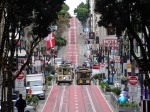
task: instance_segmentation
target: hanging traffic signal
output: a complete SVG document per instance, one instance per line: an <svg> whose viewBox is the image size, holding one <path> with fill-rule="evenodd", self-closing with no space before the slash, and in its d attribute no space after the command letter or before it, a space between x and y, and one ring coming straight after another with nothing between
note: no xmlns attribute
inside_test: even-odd
<svg viewBox="0 0 150 112"><path fill-rule="evenodd" d="M97 35L96 40L96 44L99 44L99 37Z"/></svg>
<svg viewBox="0 0 150 112"><path fill-rule="evenodd" d="M89 39L95 39L95 32L89 32Z"/></svg>
<svg viewBox="0 0 150 112"><path fill-rule="evenodd" d="M111 68L112 67L114 67L114 62L112 60L110 63Z"/></svg>

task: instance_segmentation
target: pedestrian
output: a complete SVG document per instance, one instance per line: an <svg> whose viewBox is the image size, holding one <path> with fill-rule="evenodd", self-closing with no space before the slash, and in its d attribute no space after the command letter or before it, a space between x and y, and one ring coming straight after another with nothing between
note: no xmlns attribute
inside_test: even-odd
<svg viewBox="0 0 150 112"><path fill-rule="evenodd" d="M26 105L26 103L24 99L22 99L22 94L19 94L19 98L16 102L15 106L17 107L18 111L19 112L24 112Z"/></svg>

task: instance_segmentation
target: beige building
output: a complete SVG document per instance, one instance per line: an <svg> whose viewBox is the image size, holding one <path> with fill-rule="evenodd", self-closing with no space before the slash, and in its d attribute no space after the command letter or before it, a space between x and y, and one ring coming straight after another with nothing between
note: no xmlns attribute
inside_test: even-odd
<svg viewBox="0 0 150 112"><path fill-rule="evenodd" d="M94 5L94 1L96 0L89 0L90 6L91 20L90 18L91 22L91 31L95 32L95 36L98 36L99 37L99 41L100 45L105 45L103 44L107 45L106 44L108 45L113 44L114 47L114 45L117 46L114 44L117 44L117 38L115 32L115 27L114 29L111 25L107 28L101 27L98 26L98 22L100 17L100 14L95 13L94 10L95 6ZM106 38L106 42L105 40Z"/></svg>

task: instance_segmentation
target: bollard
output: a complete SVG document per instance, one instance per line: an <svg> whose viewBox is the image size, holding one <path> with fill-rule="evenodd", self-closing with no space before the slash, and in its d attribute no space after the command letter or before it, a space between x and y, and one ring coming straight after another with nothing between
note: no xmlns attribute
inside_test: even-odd
<svg viewBox="0 0 150 112"><path fill-rule="evenodd" d="M96 81L97 85L96 83L97 87L99 84L99 80L97 79Z"/></svg>

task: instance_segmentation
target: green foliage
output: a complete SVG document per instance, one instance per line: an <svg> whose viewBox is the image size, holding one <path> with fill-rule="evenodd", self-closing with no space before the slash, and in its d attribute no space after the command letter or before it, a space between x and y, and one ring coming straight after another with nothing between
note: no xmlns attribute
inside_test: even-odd
<svg viewBox="0 0 150 112"><path fill-rule="evenodd" d="M55 70L53 70L55 69L51 70L51 74L54 75L55 74Z"/></svg>
<svg viewBox="0 0 150 112"><path fill-rule="evenodd" d="M137 102L133 102L132 106L136 108L138 107L138 106Z"/></svg>
<svg viewBox="0 0 150 112"><path fill-rule="evenodd" d="M77 6L78 7L74 9L74 13L76 13L76 16L79 20L80 21L82 22L82 25L85 25L85 23L88 17L88 4L84 4L83 2Z"/></svg>
<svg viewBox="0 0 150 112"><path fill-rule="evenodd" d="M98 79L101 80L106 78L105 74L103 73L99 74L95 74L93 77L94 79Z"/></svg>
<svg viewBox="0 0 150 112"><path fill-rule="evenodd" d="M119 106L123 107L124 105L125 104L121 102L120 101Z"/></svg>
<svg viewBox="0 0 150 112"><path fill-rule="evenodd" d="M137 108L138 106L137 102L133 102L133 103L128 101L125 103L120 102L119 105L119 106L124 107L132 107Z"/></svg>
<svg viewBox="0 0 150 112"><path fill-rule="evenodd" d="M46 81L51 81L53 77L53 76L48 75L47 77L46 75Z"/></svg>
<svg viewBox="0 0 150 112"><path fill-rule="evenodd" d="M52 86L51 81L49 81L47 82L48 86L51 86L51 84Z"/></svg>
<svg viewBox="0 0 150 112"><path fill-rule="evenodd" d="M101 82L100 85L103 89L104 87L105 85L106 87L109 86L107 82Z"/></svg>
<svg viewBox="0 0 150 112"><path fill-rule="evenodd" d="M68 5L64 3L63 5L62 3L62 10L69 11L69 9L70 9Z"/></svg>
<svg viewBox="0 0 150 112"><path fill-rule="evenodd" d="M54 66L48 66L44 69L47 71L51 71L53 67Z"/></svg>
<svg viewBox="0 0 150 112"><path fill-rule="evenodd" d="M97 74L92 77L95 79L99 79L99 75Z"/></svg>
<svg viewBox="0 0 150 112"><path fill-rule="evenodd" d="M56 45L59 46L66 46L66 39L63 38L59 36L55 36Z"/></svg>
<svg viewBox="0 0 150 112"><path fill-rule="evenodd" d="M131 102L127 101L125 104L126 107L130 107L131 106Z"/></svg>
<svg viewBox="0 0 150 112"><path fill-rule="evenodd" d="M111 90L110 86L106 86L106 90L105 88L106 92L111 92Z"/></svg>
<svg viewBox="0 0 150 112"><path fill-rule="evenodd" d="M115 93L116 95L120 95L121 91L121 89L119 88L113 88L111 91Z"/></svg>
<svg viewBox="0 0 150 112"><path fill-rule="evenodd" d="M26 98L25 100L27 103L27 105L36 106L38 105L39 98L36 96L35 96L31 98Z"/></svg>

